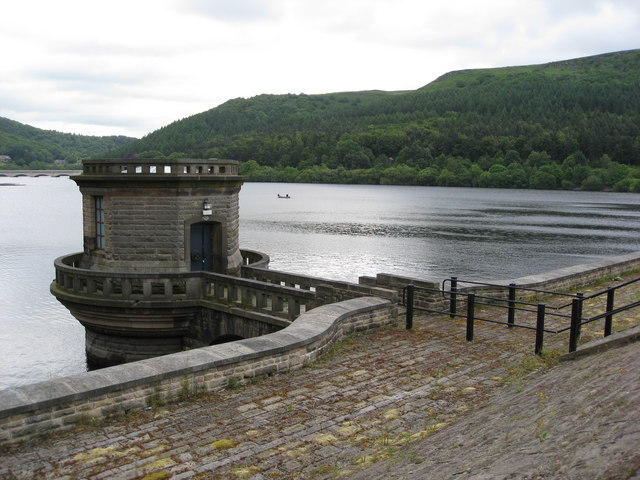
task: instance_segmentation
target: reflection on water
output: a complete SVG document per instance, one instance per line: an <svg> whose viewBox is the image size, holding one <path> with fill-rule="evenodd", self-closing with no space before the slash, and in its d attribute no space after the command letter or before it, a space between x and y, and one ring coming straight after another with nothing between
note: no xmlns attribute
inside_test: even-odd
<svg viewBox="0 0 640 480"><path fill-rule="evenodd" d="M240 247L270 254L272 268L328 278L357 281L358 276L390 273L440 281L452 275L472 279L508 279L599 259L640 249L640 195L607 193L526 191L417 187L280 184L245 184L240 195ZM19 183L23 186L0 186L0 293L0 389L85 371L84 330L48 292L54 276L53 259L82 250L81 197L75 184L68 179L22 178L5 180L0 183ZM290 199L277 199L277 194L290 194Z"/></svg>
<svg viewBox="0 0 640 480"><path fill-rule="evenodd" d="M444 228L444 224L422 225L381 224L369 223L345 223L309 222L303 223L258 221L254 221L254 227L267 231L281 231L290 233L339 235L352 236L396 237L410 238L415 237L425 238L439 236L467 236L480 238L484 237L497 241L501 241L505 235L526 233L529 239L531 234L540 235L553 235L580 236L604 235L613 239L623 236L632 236L640 234L640 228L617 225L595 225L591 223L570 223L564 222L560 225L547 225L543 223L530 222L508 223L503 220L496 220L489 225L471 220L459 223L447 222L445 231L438 231L437 228Z"/></svg>
<svg viewBox="0 0 640 480"><path fill-rule="evenodd" d="M419 187L249 184L245 186L241 195L241 234L243 247L261 250L271 254L273 268L356 281L359 275L373 275L382 272L440 280L452 275L474 279L509 279L637 250L640 243L640 196L630 194ZM275 193L286 189L293 199L285 201L277 200Z"/></svg>

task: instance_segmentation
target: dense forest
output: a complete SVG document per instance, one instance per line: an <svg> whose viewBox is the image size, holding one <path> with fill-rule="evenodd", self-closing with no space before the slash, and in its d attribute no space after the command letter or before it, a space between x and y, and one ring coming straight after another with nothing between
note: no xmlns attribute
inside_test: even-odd
<svg viewBox="0 0 640 480"><path fill-rule="evenodd" d="M95 136L77 135L40 129L11 120L0 117L0 155L9 156L12 161L5 163L0 163L0 168L7 169L53 169L55 160L64 160L66 168L79 165L82 159L96 155L119 147L136 139L122 136Z"/></svg>
<svg viewBox="0 0 640 480"><path fill-rule="evenodd" d="M234 99L212 109L175 122L131 143L123 139L121 146L93 158L134 157L140 158L215 157L241 160L241 173L254 181L391 184L525 188L640 191L640 49L538 65L450 72L418 90L392 92L370 91L309 95L261 95L247 99Z"/></svg>
<svg viewBox="0 0 640 480"><path fill-rule="evenodd" d="M416 91L389 92L373 91L310 95L261 95L253 98L231 100L216 108L173 123L111 153L115 156L161 157L216 157L242 160L241 172L255 181L397 184L530 188L640 191L640 49L540 65L450 72Z"/></svg>

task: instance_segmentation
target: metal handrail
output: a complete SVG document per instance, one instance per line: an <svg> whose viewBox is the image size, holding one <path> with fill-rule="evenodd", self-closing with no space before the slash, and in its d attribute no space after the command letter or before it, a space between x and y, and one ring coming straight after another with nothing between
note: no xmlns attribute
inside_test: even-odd
<svg viewBox="0 0 640 480"><path fill-rule="evenodd" d="M586 300L590 299L595 298L606 293L611 289L616 290L640 281L640 277L633 279L621 284L617 285L613 287L609 287L605 290L583 297Z"/></svg>
<svg viewBox="0 0 640 480"><path fill-rule="evenodd" d="M456 276L442 281L442 289L438 289L408 285L403 288L402 303L407 306L406 319L406 329L412 329L414 309L427 312L448 315L452 318L464 316L467 320L467 340L473 341L473 324L476 320L491 323L532 330L536 330L536 354L541 353L544 333L556 334L570 331L569 352L575 351L582 326L600 319L605 318L605 337L611 334L613 316L624 311L640 306L640 300L614 309L614 292L619 289L640 281L640 277L587 296L581 293L571 294L518 286L514 284L503 285L472 281L459 281ZM542 303L536 304L516 299L516 291L533 292L560 297L570 297L572 302L559 306L547 305ZM448 311L415 306L414 301L416 291L437 294L443 298L449 297L450 303ZM606 311L590 318L582 318L583 302L607 293L607 302ZM458 288L460 284L470 284L510 290L508 299L462 291ZM475 316L475 309L478 304L508 310L508 321L484 318ZM515 312L537 313L536 327L515 323ZM570 326L557 329L545 328L545 316L570 320ZM466 314L457 313L457 303L468 305ZM571 315L558 312L571 305ZM451 284L449 290L445 290L447 281ZM476 299L486 300L478 303ZM537 309L527 308L533 306Z"/></svg>

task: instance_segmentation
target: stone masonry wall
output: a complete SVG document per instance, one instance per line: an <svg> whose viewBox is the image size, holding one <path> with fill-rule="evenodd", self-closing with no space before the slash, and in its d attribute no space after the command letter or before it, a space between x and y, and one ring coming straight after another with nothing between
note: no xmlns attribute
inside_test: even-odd
<svg viewBox="0 0 640 480"><path fill-rule="evenodd" d="M576 265L538 274L507 280L484 281L495 286L480 286L464 283L463 279L459 279L458 289L459 293L472 293L489 295L507 298L509 285L514 283L517 287L551 291L568 291L600 280L609 279L615 284L614 278L623 273L640 269L640 252L634 252L629 254L607 258L599 261ZM402 289L411 283L417 287L437 290L442 287L439 283L386 274L379 274L375 277L360 277L360 283L398 290L398 294L402 299ZM417 291L415 301L416 307L440 310L447 308L449 300L438 293L422 292Z"/></svg>
<svg viewBox="0 0 640 480"><path fill-rule="evenodd" d="M83 197L84 233L92 261L86 267L122 271L188 271L191 263L185 257L187 233L184 222L205 220L221 224L225 241L223 256L241 262L234 257L239 256L239 189L213 188L204 191L185 189L175 196L162 189L82 189ZM92 203L95 195L104 196L105 226L105 249L95 251L95 209ZM213 215L209 218L201 216L203 199L207 199L213 204Z"/></svg>
<svg viewBox="0 0 640 480"><path fill-rule="evenodd" d="M242 277L270 283L293 286L308 290L315 289L317 306L365 296L376 296L396 302L398 298L395 288L380 287L373 283L354 283L274 270L262 267L245 266L242 270Z"/></svg>
<svg viewBox="0 0 640 480"><path fill-rule="evenodd" d="M593 282L605 279L610 279L614 283L613 278L623 273L640 269L640 252L634 252L629 254L607 258L599 261L576 265L548 272L522 277L505 282L506 283L514 283L521 287L536 288L556 291L560 291L572 288L578 288Z"/></svg>
<svg viewBox="0 0 640 480"><path fill-rule="evenodd" d="M72 376L0 391L0 444L12 443L56 430L67 430L84 421L118 415L199 392L222 390L230 384L240 384L258 376L301 368L305 362L313 361L333 344L348 335L397 323L398 316L397 305L384 299L373 297L366 297L318 307L300 316L289 326L281 331L260 337L173 354Z"/></svg>

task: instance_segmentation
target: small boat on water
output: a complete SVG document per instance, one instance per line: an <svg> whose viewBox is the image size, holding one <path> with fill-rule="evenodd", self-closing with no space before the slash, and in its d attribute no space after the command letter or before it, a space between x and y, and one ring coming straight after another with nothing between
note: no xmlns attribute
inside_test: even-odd
<svg viewBox="0 0 640 480"><path fill-rule="evenodd" d="M290 198L289 194L284 195L278 194L278 198L290 199L291 197Z"/></svg>

